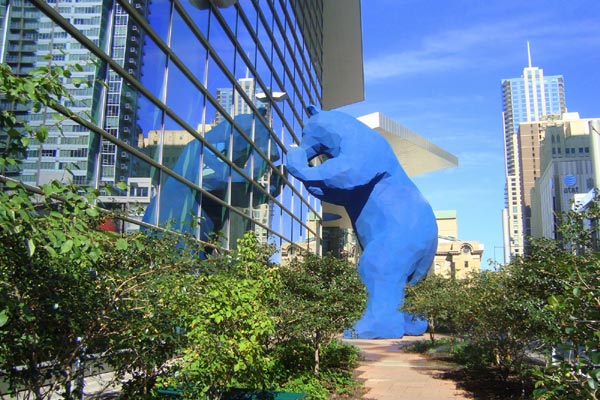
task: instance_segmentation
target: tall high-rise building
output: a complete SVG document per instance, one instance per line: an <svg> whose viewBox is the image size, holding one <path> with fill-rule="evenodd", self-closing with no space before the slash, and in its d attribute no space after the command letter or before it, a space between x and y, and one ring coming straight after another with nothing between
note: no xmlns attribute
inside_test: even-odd
<svg viewBox="0 0 600 400"><path fill-rule="evenodd" d="M233 103L233 88L218 88L216 92L216 98L220 105L226 110L231 110ZM221 113L217 111L215 117L215 124L221 123L224 119Z"/></svg>
<svg viewBox="0 0 600 400"><path fill-rule="evenodd" d="M30 2L25 0L5 1L0 13L3 18L2 61L11 66L14 73L24 74L38 67L53 65L73 68L71 79L64 78L63 82L74 100L62 102L74 112L96 121L109 134L127 143L135 143L137 132L135 116L137 105L137 96L114 70L108 68L81 42L67 32L48 15L42 12ZM48 127L48 139L43 143L33 141L19 171L13 174L22 182L40 185L56 179L72 181L76 184L92 186L101 183L113 184L128 177L131 167L129 154L119 151L114 143L102 138L91 130L70 120L57 122L58 113L50 109L44 109L37 113L30 113L25 110L18 110L20 116L34 126L44 125ZM112 59L133 76L139 77L142 60L143 39L137 26L119 4L109 9L102 0L91 0L83 3L78 0L63 0L59 2L48 0L46 4L90 42L106 51ZM134 0L130 3L141 13L147 12L149 0Z"/></svg>
<svg viewBox="0 0 600 400"><path fill-rule="evenodd" d="M519 148L521 140L519 128L520 123L540 120L541 117L550 114L560 114L566 112L563 76L544 76L543 70L531 65L531 57L528 45L528 67L524 68L521 78L504 79L502 83L506 179L505 196L505 208L503 212L503 218L505 261L524 253L526 236L524 221L524 190L521 171Z"/></svg>
<svg viewBox="0 0 600 400"><path fill-rule="evenodd" d="M360 0L347 0L341 8L337 2L318 0L178 0L84 0L13 0L0 3L2 60L12 65L14 73L24 73L37 66L80 64L71 77L63 82L76 101L66 105L82 118L52 124L47 142L33 142L15 177L32 185L66 177L79 184L101 189L103 185L126 180L130 190L103 196L124 205L131 199L154 207L152 214L144 213L145 225L168 225L173 219L183 230L198 222L191 232L201 239L219 232L223 248L233 248L244 231L253 230L268 243L321 252L323 212L320 201L309 193L299 181L285 173L287 146L297 144L311 104L329 110L364 99ZM54 121L52 109L39 113L17 110L34 125ZM168 136L175 132L181 137L181 155L174 156ZM152 135L152 152L138 146ZM176 196L168 189L177 186Z"/></svg>
<svg viewBox="0 0 600 400"><path fill-rule="evenodd" d="M216 91L217 100L222 107L229 112L232 116L250 113L251 111L250 106L244 101L244 97L237 91L234 91L233 87L227 88L218 88ZM255 95L255 80L252 78L241 78L237 80L242 92L248 97L251 98ZM221 113L217 111L215 117L214 123L217 124L223 121L224 119Z"/></svg>
<svg viewBox="0 0 600 400"><path fill-rule="evenodd" d="M540 173L531 192L532 211L531 220L531 236L536 237L543 237L554 239L559 237L558 228L561 222L561 215L571 210L577 200L593 192L596 187L596 167L600 154L594 143L597 134L593 130L593 125L598 123L600 119L582 119L577 112L569 112L558 117L521 125L523 130L528 128L543 131L544 137L539 150L540 156Z"/></svg>

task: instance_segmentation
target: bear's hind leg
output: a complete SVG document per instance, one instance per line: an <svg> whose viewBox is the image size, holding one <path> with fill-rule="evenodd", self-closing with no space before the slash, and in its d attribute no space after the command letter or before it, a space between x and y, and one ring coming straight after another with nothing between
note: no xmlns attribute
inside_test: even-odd
<svg viewBox="0 0 600 400"><path fill-rule="evenodd" d="M371 243L367 245L360 259L358 270L362 280L366 287L368 294L366 310L360 320L354 325L354 334L360 338L401 338L405 333L405 318L403 313L398 310L402 301L410 267L403 264L402 257L394 252L393 247L385 243Z"/></svg>

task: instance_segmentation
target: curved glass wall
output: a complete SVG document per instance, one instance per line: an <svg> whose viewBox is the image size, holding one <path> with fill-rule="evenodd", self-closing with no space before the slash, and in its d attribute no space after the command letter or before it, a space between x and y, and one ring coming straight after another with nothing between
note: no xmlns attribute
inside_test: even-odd
<svg viewBox="0 0 600 400"><path fill-rule="evenodd" d="M285 169L286 147L298 141L308 105L319 104L321 96L319 59L311 59L295 14L299 9L286 0L241 0L233 6L221 9L204 0L13 0L1 10L5 28L2 59L20 73L46 64L78 66L70 80L64 82L78 101L67 105L81 116L81 121L51 125L48 142L33 144L16 178L31 184L42 184L54 179L71 180L78 184L100 188L123 181L129 188L103 197L105 204L128 208L131 216L145 222L191 233L203 240L220 233L223 247L233 248L238 238L247 230L253 230L262 242L286 248L298 246L320 253L321 228L320 203L306 192L302 185L287 175ZM49 124L53 111L22 115L33 123ZM311 42L322 36L319 23L312 21ZM321 1L315 1L304 9L314 8L314 15L321 15ZM139 229L135 224L126 223L120 229L128 230Z"/></svg>

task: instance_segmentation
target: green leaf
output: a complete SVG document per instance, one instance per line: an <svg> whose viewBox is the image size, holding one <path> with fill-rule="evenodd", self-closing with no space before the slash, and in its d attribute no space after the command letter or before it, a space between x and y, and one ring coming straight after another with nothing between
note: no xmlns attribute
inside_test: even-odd
<svg viewBox="0 0 600 400"><path fill-rule="evenodd" d="M557 307L559 303L558 299L553 295L551 295L548 299L548 305L552 307Z"/></svg>
<svg viewBox="0 0 600 400"><path fill-rule="evenodd" d="M565 333L567 334L570 334L574 332L574 328L569 326L570 327L566 327L565 329Z"/></svg>
<svg viewBox="0 0 600 400"><path fill-rule="evenodd" d="M43 126L40 126L38 132L37 130L35 135L37 139L41 142L45 142L48 136L48 129L47 127L42 125Z"/></svg>
<svg viewBox="0 0 600 400"><path fill-rule="evenodd" d="M82 78L74 78L72 79L72 83L76 88L80 87L83 82L85 82L86 81Z"/></svg>
<svg viewBox="0 0 600 400"><path fill-rule="evenodd" d="M2 310L0 313L0 327L4 326L8 321L9 318L8 317L6 310Z"/></svg>
<svg viewBox="0 0 600 400"><path fill-rule="evenodd" d="M49 245L43 247L49 254L52 257L56 257L57 255L57 254L53 247Z"/></svg>
<svg viewBox="0 0 600 400"><path fill-rule="evenodd" d="M73 247L73 241L69 239L62 244L61 249L61 254L64 254L70 251Z"/></svg>
<svg viewBox="0 0 600 400"><path fill-rule="evenodd" d="M56 186L49 184L45 185L44 184L41 188L46 196L50 196L58 191L58 189Z"/></svg>
<svg viewBox="0 0 600 400"><path fill-rule="evenodd" d="M29 257L33 256L34 253L36 248L34 241L30 238L27 242L29 253Z"/></svg>
<svg viewBox="0 0 600 400"><path fill-rule="evenodd" d="M119 238L116 243L116 246L117 250L126 250L128 247L128 243L125 239L121 238Z"/></svg>
<svg viewBox="0 0 600 400"><path fill-rule="evenodd" d="M579 287L575 287L573 290L573 294L575 297L579 297L579 296L581 292L580 288Z"/></svg>
<svg viewBox="0 0 600 400"><path fill-rule="evenodd" d="M127 189L127 185L126 182L121 182L123 181L116 183L116 187L121 190L125 190Z"/></svg>
<svg viewBox="0 0 600 400"><path fill-rule="evenodd" d="M587 380L588 385L592 390L596 390L597 386L598 388L597 382L594 378L590 377Z"/></svg>
<svg viewBox="0 0 600 400"><path fill-rule="evenodd" d="M97 217L100 213L97 208L87 208L85 211L88 216L93 217Z"/></svg>

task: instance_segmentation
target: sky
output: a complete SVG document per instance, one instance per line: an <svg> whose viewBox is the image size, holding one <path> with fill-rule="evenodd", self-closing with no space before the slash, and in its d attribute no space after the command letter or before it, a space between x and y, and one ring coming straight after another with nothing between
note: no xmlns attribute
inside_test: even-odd
<svg viewBox="0 0 600 400"><path fill-rule="evenodd" d="M520 77L528 63L527 42L530 42L532 65L543 69L545 75L560 75L564 77L566 105L569 112L579 112L581 118L600 117L600 0L362 0L362 15L365 100L339 109L356 117L378 111L414 131L436 145L458 157L460 166L413 177L414 181L435 210L457 210L459 239L479 241L484 247L482 268L491 268L490 261L503 262L502 217L505 180L501 85L503 79Z"/></svg>

